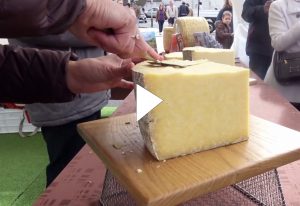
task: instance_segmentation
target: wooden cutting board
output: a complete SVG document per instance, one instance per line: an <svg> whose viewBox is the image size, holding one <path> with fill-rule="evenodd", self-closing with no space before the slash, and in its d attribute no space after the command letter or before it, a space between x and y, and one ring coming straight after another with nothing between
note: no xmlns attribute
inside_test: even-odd
<svg viewBox="0 0 300 206"><path fill-rule="evenodd" d="M214 149L160 162L153 158L144 145L136 120L135 114L121 116L79 124L78 129L80 133L95 152L102 160L120 182L131 194L135 198L139 205L175 205L188 200L233 184L286 164L294 161L300 159L300 133L290 129L253 116L251 116L250 127L250 137L248 141L243 142L228 146Z"/></svg>

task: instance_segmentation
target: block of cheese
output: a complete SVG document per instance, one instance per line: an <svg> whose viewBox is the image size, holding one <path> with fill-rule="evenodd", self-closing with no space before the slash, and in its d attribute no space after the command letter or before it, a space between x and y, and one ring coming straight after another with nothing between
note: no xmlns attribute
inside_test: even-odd
<svg viewBox="0 0 300 206"><path fill-rule="evenodd" d="M170 53L164 54L165 59L167 60L172 59L183 60L183 53L181 52L174 52Z"/></svg>
<svg viewBox="0 0 300 206"><path fill-rule="evenodd" d="M170 66L154 67L146 61L136 65L133 70L133 78L135 82L163 100L160 104L139 120L139 127L147 148L154 157L159 160L163 160L214 148L239 142L248 139L249 129L249 95L248 86L249 70L241 67L225 65L207 61L208 60L199 60L197 65L194 65L183 68L174 67Z"/></svg>
<svg viewBox="0 0 300 206"><path fill-rule="evenodd" d="M192 60L192 61L196 60L205 59L218 63L232 65L234 66L235 64L235 55L234 50L228 49L212 48L208 48L202 47L196 46L198 47L187 47L183 49L183 59L186 60Z"/></svg>

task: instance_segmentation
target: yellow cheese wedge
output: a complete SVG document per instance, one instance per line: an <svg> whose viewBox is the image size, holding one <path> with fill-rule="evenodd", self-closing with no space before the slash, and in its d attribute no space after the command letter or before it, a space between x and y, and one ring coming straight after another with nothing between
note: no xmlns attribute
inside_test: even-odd
<svg viewBox="0 0 300 206"><path fill-rule="evenodd" d="M181 52L171 52L173 53L168 53L164 55L164 56L166 60L173 59L183 60L183 53Z"/></svg>
<svg viewBox="0 0 300 206"><path fill-rule="evenodd" d="M234 66L235 64L235 55L234 50L228 49L211 48L199 47L187 47L183 49L183 59L186 60L196 60L205 59L218 63L226 64Z"/></svg>
<svg viewBox="0 0 300 206"><path fill-rule="evenodd" d="M248 139L249 127L249 85L248 81L249 75L249 70L244 68L220 64L201 60L199 64L190 66L183 68L168 66L154 67L147 62L140 63L134 67L133 76L134 81L163 100L164 101L151 111L139 121L140 130L145 142L146 146L153 156L159 160L168 159L221 146L239 142Z"/></svg>

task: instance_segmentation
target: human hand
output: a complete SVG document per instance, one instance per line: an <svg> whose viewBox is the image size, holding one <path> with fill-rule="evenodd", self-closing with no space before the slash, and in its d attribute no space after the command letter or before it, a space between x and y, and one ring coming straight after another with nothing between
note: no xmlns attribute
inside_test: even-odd
<svg viewBox="0 0 300 206"><path fill-rule="evenodd" d="M149 59L149 57L156 60L162 61L164 58L155 51L144 39L137 27L135 35L131 35L130 38L131 39L134 41L134 46L133 51L125 51L127 52L126 55L120 55L119 53L115 53L121 57L126 58L130 57L135 59L136 58ZM102 37L101 36L97 31L90 31L91 36L92 36L100 41Z"/></svg>
<svg viewBox="0 0 300 206"><path fill-rule="evenodd" d="M122 59L112 53L111 55L94 58L88 58L76 61L69 61L66 72L66 76L68 88L74 93L88 93L100 91L105 90L116 87L128 88L133 89L133 83L125 80L123 78L131 75L131 69L134 65L130 59Z"/></svg>
<svg viewBox="0 0 300 206"><path fill-rule="evenodd" d="M267 15L269 13L269 9L271 4L273 1L274 0L269 0L265 2L264 7L264 11Z"/></svg>
<svg viewBox="0 0 300 206"><path fill-rule="evenodd" d="M102 48L107 51L116 54L122 58L127 58L132 57L139 51L145 51L155 59L161 60L162 57L158 55L155 51L151 50L149 45L141 37L139 41L131 37L138 35L139 33L136 23L136 18L134 12L132 12L130 8L123 6L111 0L87 0L85 10L77 19L70 29L76 36Z"/></svg>

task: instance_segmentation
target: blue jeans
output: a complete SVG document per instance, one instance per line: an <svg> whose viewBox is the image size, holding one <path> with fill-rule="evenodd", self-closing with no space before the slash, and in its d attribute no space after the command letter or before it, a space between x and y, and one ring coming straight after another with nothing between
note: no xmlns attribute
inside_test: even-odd
<svg viewBox="0 0 300 206"><path fill-rule="evenodd" d="M159 32L161 33L163 29L163 25L165 20L158 20L159 28Z"/></svg>

